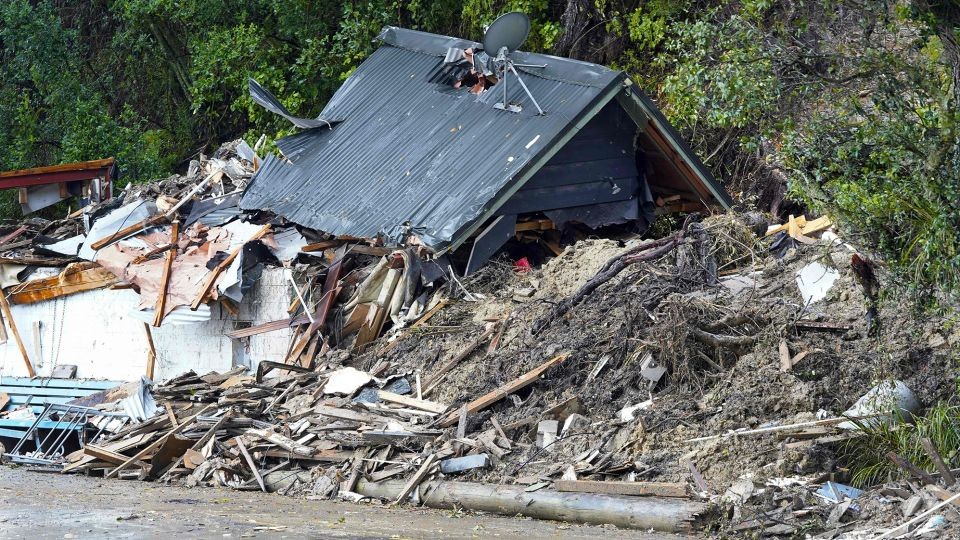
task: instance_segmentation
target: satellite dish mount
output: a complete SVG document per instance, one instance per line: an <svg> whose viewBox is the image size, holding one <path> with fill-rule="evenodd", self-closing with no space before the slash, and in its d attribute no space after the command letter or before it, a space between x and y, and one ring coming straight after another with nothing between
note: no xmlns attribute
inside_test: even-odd
<svg viewBox="0 0 960 540"><path fill-rule="evenodd" d="M503 100L495 104L494 108L515 113L520 113L522 109L520 105L508 102L507 73L513 73L522 88L537 109L539 115L545 114L517 71L516 67L527 68L545 68L547 65L518 64L513 61L511 54L525 41L530 29L530 21L524 13L512 12L501 16L494 21L486 31L483 40L483 44L485 52L494 58L495 70L499 83L503 88Z"/></svg>

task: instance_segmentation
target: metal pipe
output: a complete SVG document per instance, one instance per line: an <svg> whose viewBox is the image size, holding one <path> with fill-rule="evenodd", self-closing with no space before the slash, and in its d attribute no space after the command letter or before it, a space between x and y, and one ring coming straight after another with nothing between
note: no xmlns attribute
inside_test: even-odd
<svg viewBox="0 0 960 540"><path fill-rule="evenodd" d="M420 484L421 502L431 508L461 508L513 516L519 514L536 518L572 522L615 525L619 527L639 529L653 529L666 532L685 533L693 532L693 523L708 506L704 503L689 500L654 497L637 497L552 491L546 489L530 492L525 491L525 486L499 485L459 482L434 481ZM365 496L389 499L396 499L404 489L405 480L392 480L376 483L361 481L355 491Z"/></svg>

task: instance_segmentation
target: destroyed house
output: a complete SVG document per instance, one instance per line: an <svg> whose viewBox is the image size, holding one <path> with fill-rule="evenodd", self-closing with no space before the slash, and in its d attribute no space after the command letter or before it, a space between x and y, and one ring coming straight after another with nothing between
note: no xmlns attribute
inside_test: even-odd
<svg viewBox="0 0 960 540"><path fill-rule="evenodd" d="M622 72L582 61L516 51L514 55L522 81L509 72L501 81L484 75L479 67L490 61L476 42L387 26L380 35L381 45L341 86L316 119L295 118L270 93L251 80L251 93L257 102L305 130L276 142L287 159L268 157L242 196L242 209L268 209L300 225L337 235L370 238L380 236L388 244L401 244L413 236L439 254L473 241L467 273L476 269L514 235L518 215L543 214L558 228L573 221L592 228L631 221L642 231L660 211L690 211L715 206L729 208L732 201L646 95Z"/></svg>

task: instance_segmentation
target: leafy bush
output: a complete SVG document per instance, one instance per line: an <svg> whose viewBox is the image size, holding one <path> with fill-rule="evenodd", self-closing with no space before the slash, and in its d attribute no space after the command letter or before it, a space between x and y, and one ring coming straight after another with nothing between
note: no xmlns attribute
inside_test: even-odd
<svg viewBox="0 0 960 540"><path fill-rule="evenodd" d="M899 414L893 413L897 421L890 423L879 423L875 425L859 424L865 435L850 440L843 445L840 457L842 463L852 471L852 484L862 487L875 485L888 479L900 477L904 473L886 455L892 451L924 470L935 472L935 466L931 457L922 446L921 439L929 438L940 455L948 463L953 459L960 445L960 407L940 403L930 409L925 416L915 417L913 424L906 422Z"/></svg>

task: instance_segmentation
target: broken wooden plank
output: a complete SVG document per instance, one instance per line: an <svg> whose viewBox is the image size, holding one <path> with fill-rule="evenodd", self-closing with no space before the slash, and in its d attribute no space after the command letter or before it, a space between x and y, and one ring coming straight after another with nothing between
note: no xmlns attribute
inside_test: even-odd
<svg viewBox="0 0 960 540"><path fill-rule="evenodd" d="M84 454L86 455L114 465L119 465L125 462L129 457L125 455L99 446L87 444L83 449ZM141 464L143 467L145 464Z"/></svg>
<svg viewBox="0 0 960 540"><path fill-rule="evenodd" d="M438 301L433 307L426 311L423 315L407 328L401 330L394 340L383 346L377 353L381 355L393 349L400 342L402 338L413 330L425 324L438 312L450 303L449 299L445 298ZM362 314L366 317L366 312Z"/></svg>
<svg viewBox="0 0 960 540"><path fill-rule="evenodd" d="M558 480L553 483L556 490L562 492L573 492L636 496L680 497L679 498L687 497L687 485L680 483L654 482L597 481L583 480Z"/></svg>
<svg viewBox="0 0 960 540"><path fill-rule="evenodd" d="M148 348L147 354L146 377L151 380L154 380L156 359L157 357L150 327L148 323L144 322L143 327L146 335Z"/></svg>
<svg viewBox="0 0 960 540"><path fill-rule="evenodd" d="M323 251L327 249L339 247L348 241L340 239L332 239L308 244L301 247L300 251L309 253L310 252Z"/></svg>
<svg viewBox="0 0 960 540"><path fill-rule="evenodd" d="M159 327L162 321L165 316L166 302L173 266L177 253L176 247L174 247L167 251L155 306L155 316L153 322L153 327ZM170 246L176 246L178 241L180 224L179 220L174 220L171 227L170 240Z"/></svg>
<svg viewBox="0 0 960 540"><path fill-rule="evenodd" d="M5 294L1 289L0 291L0 307L4 316L7 320L22 357L29 377L35 377L36 373L18 330Z"/></svg>
<svg viewBox="0 0 960 540"><path fill-rule="evenodd" d="M466 406L469 414L473 414L504 398L508 395L528 386L533 383L545 372L552 367L562 362L568 357L570 353L562 353L512 381L472 401ZM449 414L437 424L442 427L448 427L458 422L459 415L456 411Z"/></svg>
<svg viewBox="0 0 960 540"><path fill-rule="evenodd" d="M437 370L427 384L423 392L424 395L429 395L443 380L449 372L469 356L493 334L496 328L496 323L487 323L485 330L480 336L470 343L456 355Z"/></svg>
<svg viewBox="0 0 960 540"><path fill-rule="evenodd" d="M139 445L149 439L150 435L146 434L138 434L107 444L101 444L99 447L114 453L119 453ZM76 461L64 467L60 473L68 473L84 467L99 459L86 454L81 450L79 451L80 458Z"/></svg>
<svg viewBox="0 0 960 540"><path fill-rule="evenodd" d="M155 257L168 251L176 246L176 244L170 243L162 244L152 249L146 253L138 256L132 260L131 264L138 265L136 264L141 264Z"/></svg>
<svg viewBox="0 0 960 540"><path fill-rule="evenodd" d="M309 318L305 315L294 318L290 318L273 321L249 327L226 332L222 335L232 339L238 339L269 332L292 328L310 323Z"/></svg>
<svg viewBox="0 0 960 540"><path fill-rule="evenodd" d="M262 476L254 461L243 442L242 438L238 436L235 439L237 446L254 476L262 491L265 493L267 492Z"/></svg>
<svg viewBox="0 0 960 540"><path fill-rule="evenodd" d="M149 453L159 448L170 438L180 433L194 422L198 417L212 409L216 408L216 404L210 404L205 407L199 412L185 420L181 425L174 428L130 458L125 462L121 464L105 475L105 478L115 478L119 473L132 464L141 460Z"/></svg>
<svg viewBox="0 0 960 540"><path fill-rule="evenodd" d="M90 247L94 250L100 250L114 242L118 241L154 226L165 222L167 218L165 214L157 214L126 227L104 238L92 243Z"/></svg>
<svg viewBox="0 0 960 540"><path fill-rule="evenodd" d="M394 504L398 504L404 501L412 492L425 478L437 459L435 454L431 454L426 457L418 470L403 487Z"/></svg>
<svg viewBox="0 0 960 540"><path fill-rule="evenodd" d="M338 255L338 260L328 268L322 291L323 295L317 305L317 310L310 324L285 358L285 363L290 364L297 363L301 356L311 343L315 333L325 326L327 317L340 290L338 283L341 276L343 257Z"/></svg>
<svg viewBox="0 0 960 540"><path fill-rule="evenodd" d="M934 463L935 466L945 481L947 486L952 486L957 480L948 466L944 462L941 456L930 438L925 437L920 440L921 444Z"/></svg>
<svg viewBox="0 0 960 540"><path fill-rule="evenodd" d="M0 238L0 245L5 244L16 238L28 230L27 225L22 225L16 229L12 232Z"/></svg>
<svg viewBox="0 0 960 540"><path fill-rule="evenodd" d="M70 263L59 275L18 284L10 289L10 301L16 304L29 304L52 299L77 293L107 287L114 284L119 280L116 276L98 264L93 262Z"/></svg>
<svg viewBox="0 0 960 540"><path fill-rule="evenodd" d="M448 406L437 402L419 399L407 396L400 395L395 393L383 390L378 390L377 395L380 400L430 412L438 414L445 412Z"/></svg>
<svg viewBox="0 0 960 540"><path fill-rule="evenodd" d="M393 248L375 246L371 246L363 244L354 244L349 246L347 252L382 257L390 254L397 249Z"/></svg>
<svg viewBox="0 0 960 540"><path fill-rule="evenodd" d="M792 368L792 358L788 346L787 342L785 340L781 340L779 346L780 371L784 373L789 372Z"/></svg>
<svg viewBox="0 0 960 540"><path fill-rule="evenodd" d="M195 442L187 452L164 470L159 472L157 476L163 476L183 463L190 450L199 451L215 436L217 431L231 418L232 413L228 409L214 424L199 440Z"/></svg>
<svg viewBox="0 0 960 540"><path fill-rule="evenodd" d="M797 320L794 327L798 330L824 331L843 332L851 330L852 326L823 321L817 321Z"/></svg>
<svg viewBox="0 0 960 540"><path fill-rule="evenodd" d="M245 433L276 445L290 452L308 457L313 455L317 452L316 448L300 444L289 438L274 432L266 430L250 429Z"/></svg>
<svg viewBox="0 0 960 540"><path fill-rule="evenodd" d="M686 443L700 442L747 435L759 435L787 431L816 426L833 425L852 421L869 419L884 415L877 413L863 416L845 416L813 421L804 422L775 426L737 431L729 431L721 434L692 438L685 441Z"/></svg>
<svg viewBox="0 0 960 540"><path fill-rule="evenodd" d="M241 252L246 242L235 249L210 272L194 300L191 304L190 309L196 311L212 290L220 276L233 262ZM271 228L270 224L266 224L246 241L249 242L258 240L270 232Z"/></svg>
<svg viewBox="0 0 960 540"><path fill-rule="evenodd" d="M893 451L889 451L886 455L889 460L906 472L915 477L925 484L936 485L936 480L926 472L921 470L911 462Z"/></svg>

